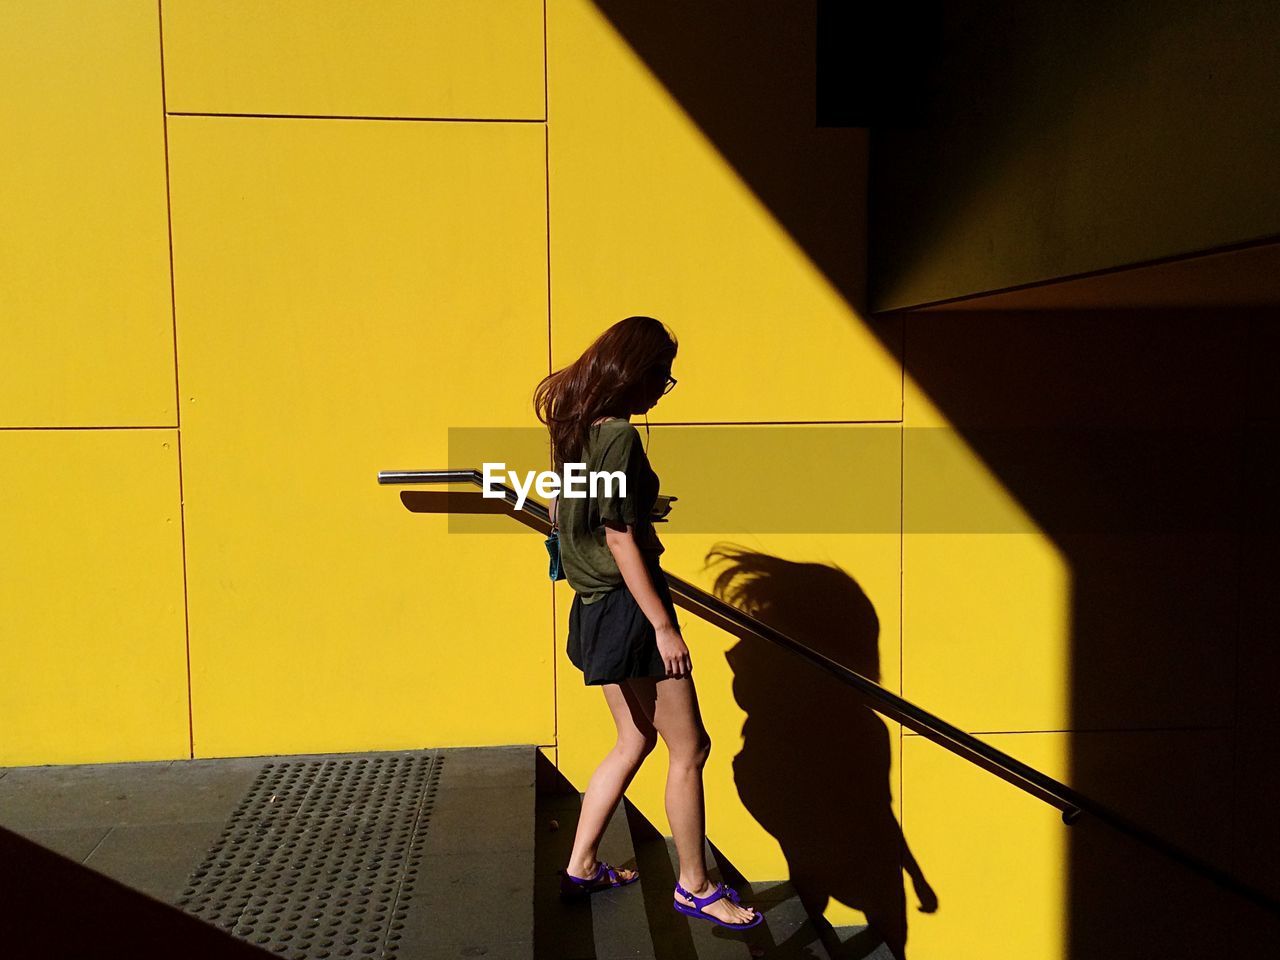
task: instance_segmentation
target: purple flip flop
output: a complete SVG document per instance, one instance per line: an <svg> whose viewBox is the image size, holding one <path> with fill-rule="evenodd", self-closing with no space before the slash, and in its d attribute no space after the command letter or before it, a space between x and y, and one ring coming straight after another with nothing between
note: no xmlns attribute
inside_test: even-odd
<svg viewBox="0 0 1280 960"><path fill-rule="evenodd" d="M580 899L598 890L609 889L626 885L639 879L638 871L629 879L622 879L615 868L605 861L599 860L596 874L589 878L577 878L567 873L564 869L560 869L560 896L565 899Z"/></svg>
<svg viewBox="0 0 1280 960"><path fill-rule="evenodd" d="M750 921L739 923L726 922L712 915L703 912L703 908L725 896L735 903L739 904L739 896L736 890L719 882L714 890L706 897L697 897L686 890L677 882L675 889L677 893L692 900L697 907L691 907L673 900L673 907L676 911L692 917L709 920L723 927L731 929L749 929L763 922L764 916L758 909Z"/></svg>

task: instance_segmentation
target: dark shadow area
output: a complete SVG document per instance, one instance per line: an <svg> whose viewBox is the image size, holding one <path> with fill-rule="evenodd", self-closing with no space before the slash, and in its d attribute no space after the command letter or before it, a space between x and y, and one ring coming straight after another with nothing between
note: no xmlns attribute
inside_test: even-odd
<svg viewBox="0 0 1280 960"><path fill-rule="evenodd" d="M931 66L929 125L873 130L869 160L871 190L869 232L877 240L870 261L872 309L881 309L903 280L938 252L927 239L946 235L1011 156L1018 156L1033 137L1073 115L1074 102L1091 84L1090 76L1098 71L1122 72L1122 62L1138 58L1137 38L1154 34L1154 23L1141 29L1142 13L1123 4L1082 3L1067 12L1055 5L1008 1L973 6L949 0L941 4L944 25L940 59ZM1120 35L1111 29L1116 21L1133 20ZM1053 41L1035 45L1028 38L1050 36Z"/></svg>
<svg viewBox="0 0 1280 960"><path fill-rule="evenodd" d="M534 955L538 957L556 957L565 960L595 960L596 952L590 903L562 903L559 894L559 871L570 858L580 806L579 790L539 751L535 750L536 815L534 857Z"/></svg>
<svg viewBox="0 0 1280 960"><path fill-rule="evenodd" d="M739 632L739 641L727 654L734 676L733 695L747 716L743 729L744 744L733 763L737 788L747 810L779 843L786 857L790 880L817 925L831 898L865 913L876 935L850 946L850 956L882 939L900 957L905 957L907 914L902 875L904 864L924 909L936 909L936 898L910 852L892 808L890 729L849 686L771 643ZM709 551L707 564L718 567L713 592L720 599L868 678L879 682L879 619L864 592L846 572L830 565L792 562L722 543Z"/></svg>
<svg viewBox="0 0 1280 960"><path fill-rule="evenodd" d="M995 291L962 297L923 308L884 311L882 318L902 313L951 311L982 312L1069 310L1156 309L1265 309L1280 302L1280 242L1275 237L1231 244L1189 255L1159 258L1137 265L1127 264L1044 281L1035 281Z"/></svg>
<svg viewBox="0 0 1280 960"><path fill-rule="evenodd" d="M873 130L870 159L871 308L888 309L1052 278L1025 271L1053 263L1059 276L1214 248L1275 234L1274 171L1266 129L1274 127L1275 100L1260 93L1274 85L1275 6L1263 0L1233 0L1225 4L1076 2L1070 5L1002 0L980 4L945 0L941 59L933 65L928 127ZM1043 263L1022 259L1018 248L1053 250ZM998 272L983 264L1006 263Z"/></svg>
<svg viewBox="0 0 1280 960"><path fill-rule="evenodd" d="M1233 876L1276 897L1280 891L1275 861L1280 833L1268 810L1277 786L1276 632L1274 468L1279 406L1269 385L1279 342L1274 310L1094 310L906 315L908 375L921 384L1001 484L1064 555L1071 575L1071 786ZM1277 933L1275 917L1086 818L1070 832L1070 957L1198 957L1234 942L1243 956L1266 930ZM959 651L949 659L958 685L981 685L984 665ZM907 430L906 459L910 491L912 431ZM904 561L910 591L910 547Z"/></svg>
<svg viewBox="0 0 1280 960"><path fill-rule="evenodd" d="M0 827L0 938L0 953L7 957L58 960L82 960L87 957L128 960L170 960L177 958L236 960L276 956L174 907L146 895L6 829Z"/></svg>

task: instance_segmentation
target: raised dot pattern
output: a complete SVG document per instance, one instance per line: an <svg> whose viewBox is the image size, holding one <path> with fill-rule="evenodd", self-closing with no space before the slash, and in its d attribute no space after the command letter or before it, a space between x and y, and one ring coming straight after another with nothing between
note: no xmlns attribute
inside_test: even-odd
<svg viewBox="0 0 1280 960"><path fill-rule="evenodd" d="M410 756L268 762L263 768L202 863L191 874L176 904L187 911L277 955L298 960L396 956L419 872L428 819L434 803L443 761L437 754Z"/></svg>

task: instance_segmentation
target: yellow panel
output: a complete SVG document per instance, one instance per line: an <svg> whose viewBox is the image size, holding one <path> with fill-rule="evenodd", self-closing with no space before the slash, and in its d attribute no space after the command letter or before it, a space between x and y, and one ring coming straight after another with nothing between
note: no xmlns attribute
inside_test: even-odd
<svg viewBox="0 0 1280 960"><path fill-rule="evenodd" d="M158 760L189 757L189 735L177 433L172 430L0 430L0 529L5 530L4 561L0 574L0 731L0 766Z"/></svg>
<svg viewBox="0 0 1280 960"><path fill-rule="evenodd" d="M908 846L939 905L934 913L917 911L918 901L908 894L907 955L914 960L963 960L970 957L986 960L1052 960L1067 956L1067 829L1058 810L921 737L907 736L903 742L903 825ZM1057 779L1067 779L1069 734L1022 734L981 738Z"/></svg>
<svg viewBox="0 0 1280 960"><path fill-rule="evenodd" d="M1059 730L1071 728L1071 623L1070 575L1064 559L1051 542L1043 535L909 534L904 537L903 604L903 686L907 699L969 731ZM907 439L908 476L911 470L911 439Z"/></svg>
<svg viewBox="0 0 1280 960"><path fill-rule="evenodd" d="M332 116L535 119L545 118L543 6L541 0L384 0L360 3L343 0L277 0L269 5L251 0L169 0L163 4L166 95L168 111Z"/></svg>
<svg viewBox="0 0 1280 960"><path fill-rule="evenodd" d="M747 877L758 882L800 874L827 879L833 897L824 913L833 924L863 923L876 871L898 871L897 818L899 725L869 711L839 682L789 652L762 641L735 637L678 607L683 634L691 650L701 713L714 744L704 775L708 836ZM878 656L884 686L898 689L898 536L728 533L722 536L664 531L663 568L712 593L717 576L736 570L733 586L748 586L764 620L796 638L867 672ZM581 789L614 741L614 725L601 692L586 685L565 652L572 591L563 581L556 586L559 768ZM662 747L650 757L627 792L630 798L662 832L670 834L664 799L667 758ZM746 550L737 560L716 560L710 552L719 545ZM656 458L661 439L655 430L653 460L668 493L668 469ZM681 485L680 497L697 498L697 491ZM714 469L702 473L705 483L714 483Z"/></svg>
<svg viewBox="0 0 1280 960"><path fill-rule="evenodd" d="M104 4L79 0L43 0L0 5L0 85L6 92L0 119L0 182L4 183L0 227L0 426L172 426L176 425L172 314L170 297L163 113L156 4L145 0Z"/></svg>
<svg viewBox="0 0 1280 960"><path fill-rule="evenodd" d="M407 514L397 490L376 485L377 470L446 467L449 426L534 426L530 393L546 369L545 132L525 124L417 124L216 118L171 118L170 138L182 399L196 752L199 756L554 741L549 592L542 539L506 516L489 518L507 536L449 534L447 517Z"/></svg>
<svg viewBox="0 0 1280 960"><path fill-rule="evenodd" d="M950 427L919 384L907 378L903 451L903 691L907 699L968 731L1061 730L1071 727L1071 572L1064 555L1021 508L957 430Z"/></svg>
<svg viewBox="0 0 1280 960"><path fill-rule="evenodd" d="M570 363L606 327L627 315L646 314L667 322L681 343L674 369L679 385L664 402L661 419L670 422L897 420L901 419L901 367L896 349L887 349L598 11L588 0L567 0L549 6L548 39L551 230L554 364ZM855 258L864 222L844 224ZM901 329L895 319L883 329L889 343L898 345ZM849 178L849 190L865 189L856 162Z"/></svg>

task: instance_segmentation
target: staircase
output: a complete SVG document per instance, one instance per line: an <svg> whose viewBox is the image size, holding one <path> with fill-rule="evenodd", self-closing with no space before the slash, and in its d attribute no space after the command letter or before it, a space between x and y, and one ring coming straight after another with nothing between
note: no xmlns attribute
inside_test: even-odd
<svg viewBox="0 0 1280 960"><path fill-rule="evenodd" d="M536 804L534 957L573 960L629 958L636 960L744 960L751 957L834 959L789 882L748 884L718 858L709 842L704 853L712 880L722 880L738 890L744 904L754 906L767 916L764 923L749 931L733 932L706 921L688 918L671 908L678 869L678 859L673 840L660 834L625 798L615 811L601 843L599 857L616 866L635 867L641 879L620 889L593 893L585 901L566 904L559 900L558 871L569 859L582 795L558 778L548 763L542 773Z"/></svg>
<svg viewBox="0 0 1280 960"><path fill-rule="evenodd" d="M627 887L594 893L584 900L566 904L559 899L559 871L568 860L572 848L582 796L540 753L535 753L534 957L570 960L745 960L752 957L785 958L894 960L891 951L862 926L834 929L822 918L811 919L790 881L748 882L708 842L704 852L711 880L727 883L739 891L742 902L765 913L765 922L748 931L736 932L677 913L671 906L679 862L673 838L662 835L625 797L615 810L602 839L598 856L613 865L638 868L641 879Z"/></svg>
<svg viewBox="0 0 1280 960"><path fill-rule="evenodd" d="M710 877L730 884L767 919L751 931L733 931L679 914L671 907L678 862L674 845L623 798L598 850L602 860L640 870L639 881L571 904L559 900L559 871L569 859L582 796L532 745L210 760L0 768L0 848L8 852L4 872L14 882L0 916L9 944L39 943L42 958L82 956L81 946L55 931L97 930L91 942L103 957L127 946L133 960L176 955L197 942L207 932L227 939L222 956L240 950L298 960L371 957L416 960L475 957L503 960L723 960L752 957L895 960L865 927L836 930L820 918L810 918L790 882L747 882L708 844L706 854ZM156 928L158 916L179 931L153 947L138 931Z"/></svg>

